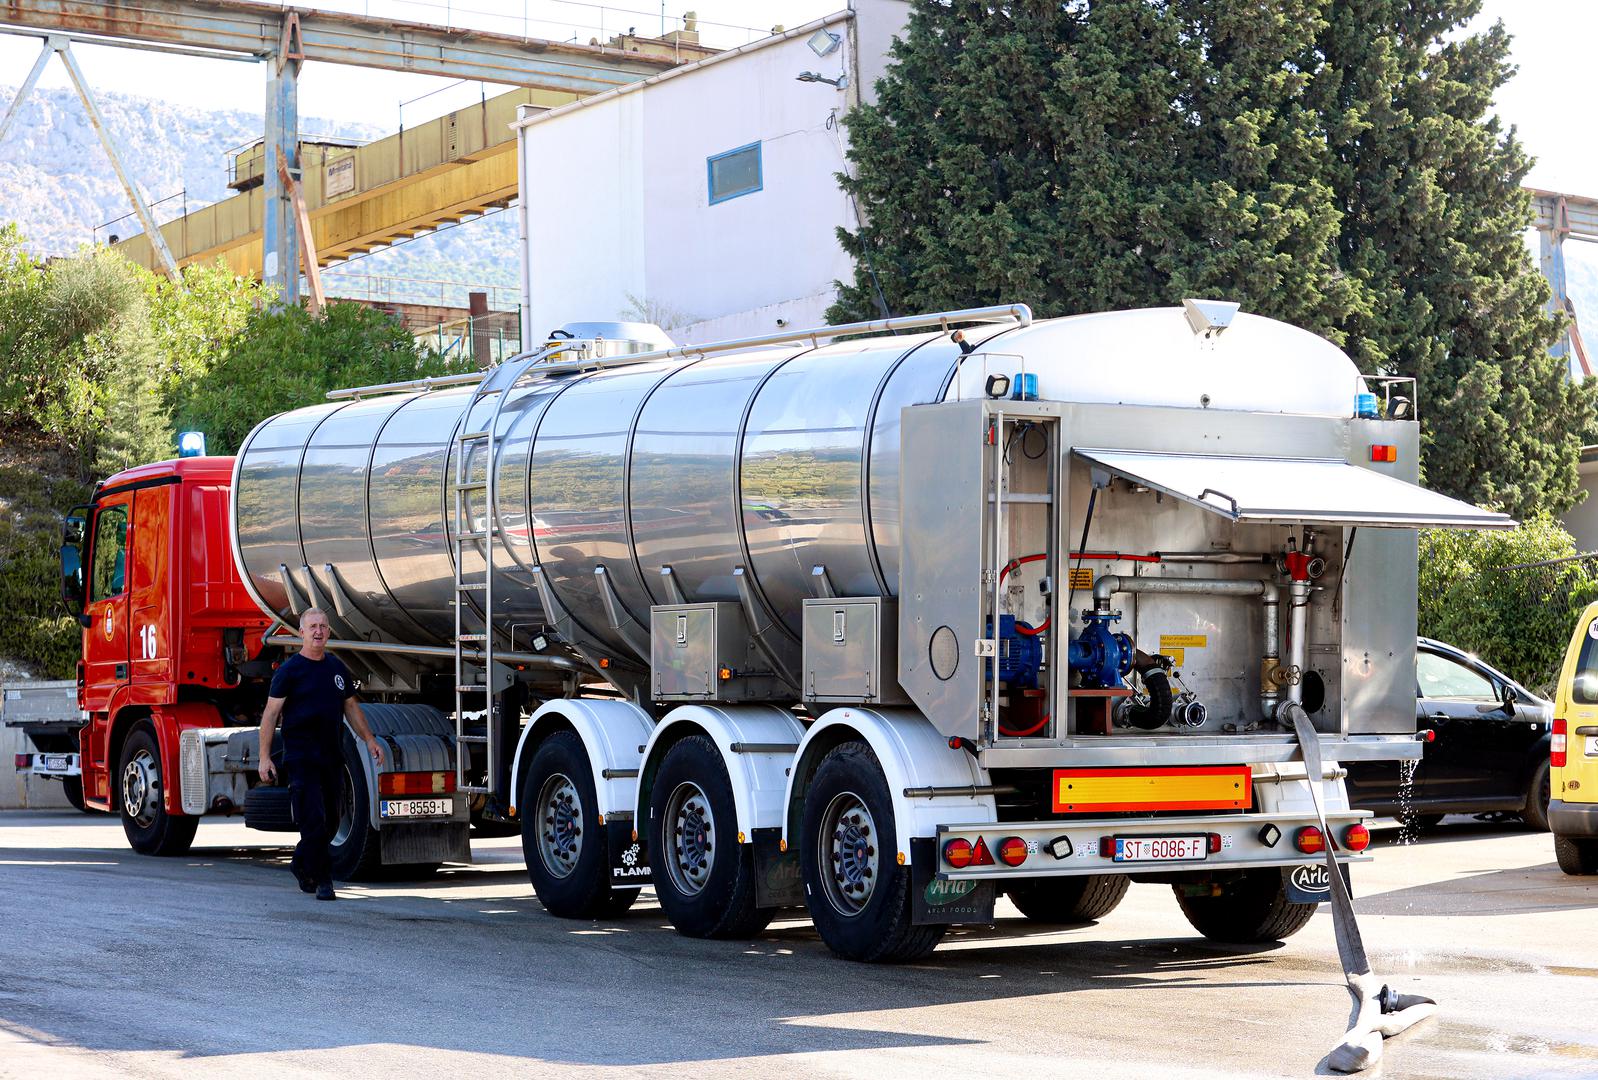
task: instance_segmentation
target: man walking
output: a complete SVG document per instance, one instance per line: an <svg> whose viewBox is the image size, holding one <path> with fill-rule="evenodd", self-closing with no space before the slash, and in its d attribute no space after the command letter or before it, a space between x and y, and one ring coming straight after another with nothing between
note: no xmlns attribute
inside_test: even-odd
<svg viewBox="0 0 1598 1080"><path fill-rule="evenodd" d="M303 612L299 621L302 649L282 663L274 673L260 727L260 778L270 784L277 776L271 757L274 728L281 714L284 743L284 765L288 774L292 812L301 834L290 865L303 892L315 892L317 900L336 900L333 888L329 844L335 827L342 769L341 718L346 718L359 739L365 743L379 767L385 762L383 748L370 731L355 695L352 674L340 659L325 652L331 628L324 612L314 607Z"/></svg>

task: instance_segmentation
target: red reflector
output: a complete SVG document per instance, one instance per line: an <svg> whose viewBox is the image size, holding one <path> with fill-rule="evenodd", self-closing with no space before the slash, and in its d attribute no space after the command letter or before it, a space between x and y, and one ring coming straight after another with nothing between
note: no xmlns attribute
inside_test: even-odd
<svg viewBox="0 0 1598 1080"><path fill-rule="evenodd" d="M1207 846L1208 852L1212 854L1219 853L1222 848L1222 839L1219 833L1207 833Z"/></svg>
<svg viewBox="0 0 1598 1080"><path fill-rule="evenodd" d="M384 797L447 794L455 792L455 776L453 772L442 771L438 772L388 772L379 774L379 794Z"/></svg>
<svg viewBox="0 0 1598 1080"><path fill-rule="evenodd" d="M31 753L16 753L14 763L15 768L19 770L26 769L31 767L32 757Z"/></svg>
<svg viewBox="0 0 1598 1080"><path fill-rule="evenodd" d="M979 837L972 851L971 866L989 866L994 865L994 859L983 837Z"/></svg>
<svg viewBox="0 0 1598 1080"><path fill-rule="evenodd" d="M1395 462L1397 459L1396 446L1390 445L1372 444L1369 449L1371 462Z"/></svg>
<svg viewBox="0 0 1598 1080"><path fill-rule="evenodd" d="M1028 854L1025 841L1018 837L1011 836L1000 841L998 847L999 857L1006 865L1014 867L1020 865L1026 861Z"/></svg>
<svg viewBox="0 0 1598 1080"><path fill-rule="evenodd" d="M943 856L948 865L956 869L962 869L970 865L973 857L973 848L970 842L961 838L948 840L943 847Z"/></svg>
<svg viewBox="0 0 1598 1080"><path fill-rule="evenodd" d="M1556 767L1565 767L1567 763L1567 719L1557 718L1553 722L1553 726L1550 745L1550 765Z"/></svg>
<svg viewBox="0 0 1598 1080"><path fill-rule="evenodd" d="M1100 838L1099 845L1099 853L1100 857L1113 858L1115 853L1115 841L1113 836L1105 836Z"/></svg>
<svg viewBox="0 0 1598 1080"><path fill-rule="evenodd" d="M1348 826L1343 835L1343 845L1346 850L1357 852L1364 850L1369 846L1370 836L1368 829L1363 825L1358 823Z"/></svg>
<svg viewBox="0 0 1598 1080"><path fill-rule="evenodd" d="M1295 846L1302 852L1306 854L1316 854L1322 852L1325 848L1325 838L1320 829L1314 826L1304 826L1297 830L1294 837Z"/></svg>

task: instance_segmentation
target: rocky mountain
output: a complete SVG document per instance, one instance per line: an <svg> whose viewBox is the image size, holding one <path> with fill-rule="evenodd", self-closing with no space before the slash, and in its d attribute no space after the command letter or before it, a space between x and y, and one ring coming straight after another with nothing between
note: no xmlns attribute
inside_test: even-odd
<svg viewBox="0 0 1598 1080"><path fill-rule="evenodd" d="M81 245L141 231L132 207L74 91L34 89L0 145L0 221L18 222L30 249L41 255L67 255ZM161 223L227 196L227 151L259 138L264 126L259 112L206 111L136 96L102 91L95 95L128 169ZM418 284L411 295L389 281L382 286L394 298L464 303L464 284L517 286L515 215L501 213L464 223L352 261L339 270L327 272L329 293L370 287L370 277L463 283L460 289ZM377 139L388 132L376 125L352 125L303 116L301 130L363 140ZM0 86L0 111L11 102L17 87Z"/></svg>

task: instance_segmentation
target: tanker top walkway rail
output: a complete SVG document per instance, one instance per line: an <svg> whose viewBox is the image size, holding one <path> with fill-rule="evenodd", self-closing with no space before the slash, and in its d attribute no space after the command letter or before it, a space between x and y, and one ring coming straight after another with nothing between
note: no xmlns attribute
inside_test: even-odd
<svg viewBox="0 0 1598 1080"><path fill-rule="evenodd" d="M1013 323L1024 328L1034 321L1030 307L1025 304L1011 304L880 319L694 345L686 345L609 358L558 361L554 358L573 347L571 343L557 342L537 352L510 360L493 369L447 376L438 376L335 390L326 394L327 400L348 400L390 393L411 392L485 383L484 393L494 392L486 383L497 383L495 389L507 389L506 376L514 383L525 373L560 374L627 366L664 359L704 357L720 353L806 340L819 347L822 340L851 335L892 332L936 326L946 330L954 324Z"/></svg>

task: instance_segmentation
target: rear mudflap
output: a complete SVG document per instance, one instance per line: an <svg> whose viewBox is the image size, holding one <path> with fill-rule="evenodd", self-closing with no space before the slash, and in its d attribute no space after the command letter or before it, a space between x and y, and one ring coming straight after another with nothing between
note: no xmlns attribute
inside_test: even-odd
<svg viewBox="0 0 1598 1080"><path fill-rule="evenodd" d="M980 924L993 922L997 891L993 881L957 880L940 880L937 875L938 860L935 840L930 837L911 837L911 889L912 921L913 925L954 924Z"/></svg>
<svg viewBox="0 0 1598 1080"><path fill-rule="evenodd" d="M469 822L448 821L407 824L386 823L380 831L381 861L383 865L427 864L447 862L469 863L471 859L469 843Z"/></svg>
<svg viewBox="0 0 1598 1080"><path fill-rule="evenodd" d="M606 816L604 825L612 887L636 887L651 884L652 872L641 845L634 837L632 815L615 813Z"/></svg>

